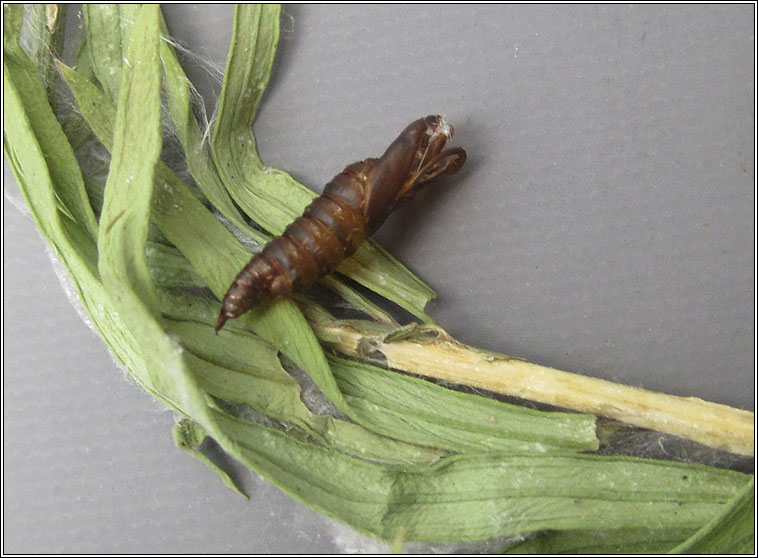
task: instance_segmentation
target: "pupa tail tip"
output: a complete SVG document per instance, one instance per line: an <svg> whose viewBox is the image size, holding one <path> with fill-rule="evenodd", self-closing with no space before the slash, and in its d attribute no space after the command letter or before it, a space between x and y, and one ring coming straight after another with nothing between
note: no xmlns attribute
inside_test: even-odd
<svg viewBox="0 0 758 558"><path fill-rule="evenodd" d="M221 330L228 319L228 318L222 311L220 315L219 316L217 323L215 327L215 332L218 336L219 331Z"/></svg>

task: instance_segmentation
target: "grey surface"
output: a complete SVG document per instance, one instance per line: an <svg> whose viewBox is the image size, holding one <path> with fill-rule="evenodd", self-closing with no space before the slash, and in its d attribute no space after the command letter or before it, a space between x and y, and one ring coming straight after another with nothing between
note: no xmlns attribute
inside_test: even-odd
<svg viewBox="0 0 758 558"><path fill-rule="evenodd" d="M695 396L747 409L754 408L754 149L754 6L298 6L286 7L275 69L255 127L262 158L317 189L351 161L379 154L407 123L429 113L444 113L456 129L454 144L465 147L470 158L459 176L425 192L387 221L378 239L440 293L427 310L443 327L462 341L560 368L674 394ZM223 487L208 469L173 447L170 430L175 418L123 374L65 297L34 224L4 199L4 321L3 388L4 552L323 552L384 549L309 510L251 474L242 478L252 500L248 503ZM169 6L169 27L183 45L222 68L231 28L230 6ZM210 102L220 86L198 69L189 72ZM6 196L20 198L5 164Z"/></svg>

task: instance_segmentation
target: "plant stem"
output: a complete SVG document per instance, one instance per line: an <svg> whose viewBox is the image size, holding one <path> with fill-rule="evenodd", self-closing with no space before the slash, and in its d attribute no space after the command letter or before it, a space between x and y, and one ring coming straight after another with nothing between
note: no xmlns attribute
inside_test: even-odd
<svg viewBox="0 0 758 558"><path fill-rule="evenodd" d="M341 321L326 322L322 318L311 322L319 339L348 356L366 359L369 354L381 353L390 368L552 405L581 412L586 412L614 419L637 426L675 435L718 449L749 456L754 456L754 413L692 397L679 397L628 386L604 380L567 372L474 348L458 342L437 326L410 327L393 333L381 327L367 329L365 323Z"/></svg>

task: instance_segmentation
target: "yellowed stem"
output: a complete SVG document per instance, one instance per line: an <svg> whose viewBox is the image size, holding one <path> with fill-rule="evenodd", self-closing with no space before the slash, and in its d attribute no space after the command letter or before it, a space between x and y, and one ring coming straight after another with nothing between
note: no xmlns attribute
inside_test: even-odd
<svg viewBox="0 0 758 558"><path fill-rule="evenodd" d="M461 344L436 327L410 328L405 335L387 335L387 331L368 331L354 322L336 322L326 325L322 322L312 324L320 338L340 351L351 356L362 358L376 351L382 354L391 368L579 411L616 419L633 425L683 437L711 447L743 455L754 456L754 413L692 397L678 397L627 386L608 381L566 372L528 362L483 351Z"/></svg>

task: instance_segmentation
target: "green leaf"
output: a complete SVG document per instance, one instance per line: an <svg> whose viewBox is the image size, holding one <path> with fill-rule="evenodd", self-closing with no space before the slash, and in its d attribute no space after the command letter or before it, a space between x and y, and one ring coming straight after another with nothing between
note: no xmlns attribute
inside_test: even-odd
<svg viewBox="0 0 758 558"><path fill-rule="evenodd" d="M22 30L23 44L25 50L37 68L47 91L53 111L57 113L61 105L57 76L53 64L53 59L62 53L65 25L66 6L54 4L27 4L23 6L25 18L24 30Z"/></svg>
<svg viewBox="0 0 758 558"><path fill-rule="evenodd" d="M418 446L459 452L497 450L540 453L597 449L594 415L536 411L456 391L416 378L397 374L366 364L331 356L329 362L341 390L362 424L390 438ZM172 318L168 326L187 352L203 360L192 366L205 390L227 401L246 404L269 417L298 425L323 442L355 455L354 447L367 448L367 439L375 436L360 432L357 427L327 416L315 416L302 404L299 386L282 367L274 348L233 329L215 336L213 331L216 305L209 300L182 292L164 292L162 305L164 316ZM372 458L382 461L408 461L402 451L394 457L386 446L384 456L375 451ZM408 462L435 461L445 453L427 452L421 458L417 448ZM367 449L357 455L369 455ZM254 363L248 356L255 354Z"/></svg>
<svg viewBox="0 0 758 558"><path fill-rule="evenodd" d="M153 198L153 217L165 235L191 263L196 272L220 300L237 273L247 262L250 255L234 237L207 209L164 163L158 163L156 177L157 185ZM342 411L349 415L351 411L337 387L317 339L293 301L281 300L272 304L262 304L237 320L269 341L306 371L329 399ZM63 76L71 90L86 121L107 149L112 149L113 108L103 94L94 86L65 65L58 64Z"/></svg>
<svg viewBox="0 0 758 558"><path fill-rule="evenodd" d="M381 432L412 443L459 452L496 450L502 451L543 453L547 452L597 449L598 443L595 433L595 417L591 415L537 411L449 389L418 378L398 374L367 364L332 356L329 360L340 388L358 416Z"/></svg>
<svg viewBox="0 0 758 558"><path fill-rule="evenodd" d="M204 137L192 110L192 94L191 85L179 63L173 48L167 41L161 41L160 52L165 77L164 86L166 91L167 109L175 128L176 133L184 150L188 167L199 188L217 210L235 226L258 243L264 244L270 240L270 236L264 234L249 226L232 202L217 172L213 161L204 141ZM166 34L165 23L162 19L161 25Z"/></svg>
<svg viewBox="0 0 758 558"><path fill-rule="evenodd" d="M216 473L224 485L233 490L248 500L249 497L227 472L206 456L199 448L207 436L207 432L197 423L190 420L184 419L176 424L173 429L173 435L175 443L179 448L187 452L207 466Z"/></svg>
<svg viewBox="0 0 758 558"><path fill-rule="evenodd" d="M677 554L755 554L755 480L753 476L744 486L711 521L707 523L688 539L669 552Z"/></svg>
<svg viewBox="0 0 758 558"><path fill-rule="evenodd" d="M162 150L160 80L160 67L157 53L158 35L151 35L149 14L156 11L145 8L140 13L133 40L127 54L130 61L123 75L113 138L113 154L106 186L98 238L99 266L106 289L112 293L118 305L130 294L121 292L125 285L134 291L139 300L122 303L126 312L130 312L133 304L141 304L153 315L158 315L159 299L150 275L145 254L150 222L150 210L155 170Z"/></svg>
<svg viewBox="0 0 758 558"><path fill-rule="evenodd" d="M692 529L631 528L631 529L560 531L548 531L539 533L523 542L504 549L504 554L537 554L548 555L565 554L582 555L593 554L604 555L627 554L646 554L651 555L665 553L671 546L685 539L692 533Z"/></svg>
<svg viewBox="0 0 758 558"><path fill-rule="evenodd" d="M596 456L509 455L497 452L449 457L432 466L397 467L381 466L294 440L276 430L216 415L224 432L238 444L244 460L293 496L334 518L347 522L356 529L390 541L404 528L409 540L441 541L458 540L478 540L543 529L585 529L588 524L603 529L694 529L712 517L739 488L746 475L703 467L628 458Z"/></svg>
<svg viewBox="0 0 758 558"><path fill-rule="evenodd" d="M204 281L193 269L187 260L176 248L155 242L148 242L146 248L146 255L152 279L157 286L164 288L180 287L185 288L202 288L206 286Z"/></svg>
<svg viewBox="0 0 758 558"><path fill-rule="evenodd" d="M115 104L118 99L124 65L130 64L128 57L127 47L132 25L135 19L139 6L135 4L84 4L85 29L87 34L87 53L91 59L91 66L97 80L102 86L110 101Z"/></svg>
<svg viewBox="0 0 758 558"><path fill-rule="evenodd" d="M39 76L34 76L38 83L23 95L14 87L11 69L7 63L9 46L7 41L4 64L4 151L36 223L60 260L69 271L78 294L94 325L119 361L135 371L135 379L150 390L141 373L145 366L139 348L129 330L112 307L101 284L97 269L96 245L92 236L60 210L56 189L68 186L76 187L76 179L54 183L52 177L59 176L77 162L72 153L61 143L59 157L47 160L34 132L40 130L40 126L34 127L25 111L30 103L29 97L38 96L31 101L32 106L41 106L45 100L41 96L44 91ZM45 119L42 124L47 127L46 134L62 134L57 120ZM20 26L20 18L13 18L16 6L4 5L6 26L15 19ZM57 164L64 160L60 167L51 172L47 164ZM14 35L12 29L5 35L6 41Z"/></svg>
<svg viewBox="0 0 758 558"><path fill-rule="evenodd" d="M299 428L322 444L343 452L379 462L405 464L434 463L447 453L404 442L374 433L352 422L313 412L302 402L300 385L282 366L275 348L264 341L233 330L224 330L216 337L213 318L206 301L178 294L164 296L164 311L183 319L167 320L166 328L181 344L184 350L184 359L191 368L198 383L204 391L223 401L245 405L236 407L238 417L243 418L249 409L292 427ZM228 413L232 412L232 407L223 407Z"/></svg>
<svg viewBox="0 0 758 558"><path fill-rule="evenodd" d="M140 9L133 28L127 52L129 62L124 69L114 127L111 166L106 186L98 242L100 273L113 313L120 317L140 347L144 362L138 370L130 368L130 372L159 397L181 412L194 418L198 424L233 451L233 447L209 415L205 394L200 390L192 373L183 358L183 350L161 326L159 297L148 268L146 252L151 202L161 148L161 114L159 40L159 12L157 6L146 6Z"/></svg>
<svg viewBox="0 0 758 558"><path fill-rule="evenodd" d="M48 162L48 168L54 184L57 199L56 204L60 211L82 227L94 238L97 233L97 223L88 200L82 176L70 145L48 101L46 88L42 82L40 74L45 72L47 68L38 69L18 44L19 33L12 28L14 23L20 26L23 16L23 5L4 5L4 21L6 32L4 39L4 64L8 67L3 79L10 79L15 89L24 93L20 98L26 116L44 156Z"/></svg>

